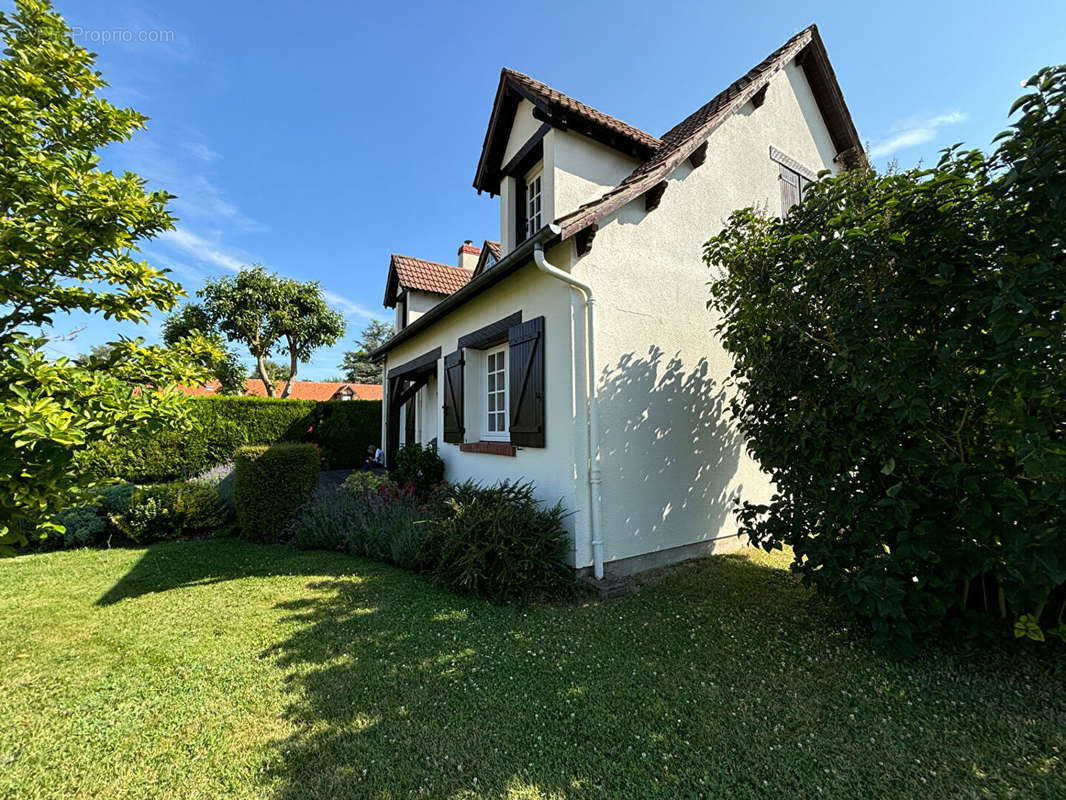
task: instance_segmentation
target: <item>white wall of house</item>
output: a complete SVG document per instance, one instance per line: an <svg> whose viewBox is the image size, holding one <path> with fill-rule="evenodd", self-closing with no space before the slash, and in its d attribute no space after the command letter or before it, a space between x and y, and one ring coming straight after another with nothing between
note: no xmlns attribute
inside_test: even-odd
<svg viewBox="0 0 1066 800"><path fill-rule="evenodd" d="M641 163L578 133L553 130L545 138L550 140L553 163L553 196L554 218L558 218L575 210L583 204L597 199L610 189L616 186Z"/></svg>
<svg viewBox="0 0 1066 800"><path fill-rule="evenodd" d="M602 437L602 505L606 562L717 538L716 550L740 546L731 502L738 497L757 502L769 498L770 484L728 421L728 396L724 389L732 361L712 331L719 319L707 309L709 271L702 261L702 243L719 230L734 209L756 203L775 215L780 213L779 166L768 158L771 144L813 170L834 169L832 144L802 71L791 65L771 79L764 104L755 110L750 103L711 134L705 163L694 171L687 161L672 174L658 209L646 214L642 197L601 221L591 252L573 266L574 275L593 284L598 300L597 349Z"/></svg>
<svg viewBox="0 0 1066 800"><path fill-rule="evenodd" d="M575 512L565 521L576 549L570 558L579 566L588 562L587 523L588 506L585 470L576 465L585 463L585 398L580 386L574 386L573 374L583 374L584 362L574 351L575 325L583 325L579 306L566 286L541 274L530 264L455 310L423 332L396 347L387 356L386 369L400 365L440 346L442 351L436 379L424 391L423 413L434 416L432 423L423 415L423 431L434 425L448 480L474 479L490 484L506 478L535 482L538 499L551 505L560 500L568 511ZM456 350L459 338L520 310L525 321L544 315L546 447L542 448L520 448L514 457L460 451L459 445L443 442L443 408L439 389L443 384L443 356ZM467 351L466 410L466 441L479 441L481 429L480 403L474 394L481 383L479 351ZM550 258L566 259L571 246L565 244L552 251Z"/></svg>

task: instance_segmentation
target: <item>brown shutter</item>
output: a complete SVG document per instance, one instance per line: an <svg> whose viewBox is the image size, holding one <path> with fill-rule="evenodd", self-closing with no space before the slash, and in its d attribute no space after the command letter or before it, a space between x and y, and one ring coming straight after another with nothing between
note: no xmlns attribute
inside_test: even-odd
<svg viewBox="0 0 1066 800"><path fill-rule="evenodd" d="M516 446L545 447L545 418L544 317L540 317L515 325L509 329L509 391L510 443Z"/></svg>
<svg viewBox="0 0 1066 800"><path fill-rule="evenodd" d="M779 178L781 189L782 207L781 218L787 217L791 208L799 203L801 198L800 192L799 175L791 170L783 166L779 166Z"/></svg>
<svg viewBox="0 0 1066 800"><path fill-rule="evenodd" d="M464 379L463 370L464 366L463 351L459 350L444 357L443 413L444 419L444 441L448 443L462 443L464 439Z"/></svg>

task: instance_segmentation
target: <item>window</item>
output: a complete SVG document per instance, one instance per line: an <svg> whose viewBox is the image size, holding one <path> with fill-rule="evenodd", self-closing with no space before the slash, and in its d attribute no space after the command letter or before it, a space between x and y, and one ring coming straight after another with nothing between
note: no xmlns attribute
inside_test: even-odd
<svg viewBox="0 0 1066 800"><path fill-rule="evenodd" d="M780 173L779 178L781 182L782 208L782 217L787 217L792 207L800 203L812 181L801 174L783 165L779 165Z"/></svg>
<svg viewBox="0 0 1066 800"><path fill-rule="evenodd" d="M507 348L503 347L487 351L485 355L485 368L486 381L485 388L486 406L484 438L489 439L507 440L509 438L507 419L508 400L507 393Z"/></svg>
<svg viewBox="0 0 1066 800"><path fill-rule="evenodd" d="M527 176L525 183L526 189L525 193L526 205L526 225L525 238L528 239L540 229L542 224L542 169L538 168Z"/></svg>

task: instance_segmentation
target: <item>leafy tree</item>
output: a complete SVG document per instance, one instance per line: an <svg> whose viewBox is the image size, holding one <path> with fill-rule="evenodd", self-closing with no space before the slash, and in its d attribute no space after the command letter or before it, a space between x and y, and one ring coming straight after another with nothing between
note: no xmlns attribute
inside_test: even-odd
<svg viewBox="0 0 1066 800"><path fill-rule="evenodd" d="M212 343L218 351L217 356L202 364L220 384L219 393L226 395L242 395L245 390L244 368L237 353L227 345L223 337L202 307L194 303L185 303L181 308L167 315L163 323L163 341L169 347L173 347L186 338L193 336L202 336Z"/></svg>
<svg viewBox="0 0 1066 800"><path fill-rule="evenodd" d="M1016 634L1041 638L1046 630L1066 638L1066 381L1066 216L1063 210L1066 163L1066 66L1041 71L1012 110L1022 112L991 157L951 149L934 168L880 176L866 169L821 180L784 219L765 219L752 210L738 211L706 247L707 262L719 269L710 289L723 343L734 357L732 410L756 458L773 479L774 493L768 504L745 504L739 518L752 541L768 549L791 545L803 579L871 620L880 640L909 641L973 610L1017 620Z"/></svg>
<svg viewBox="0 0 1066 800"><path fill-rule="evenodd" d="M246 345L256 362L256 371L270 397L277 394L266 365L267 358L276 352L288 355L289 363L280 397L288 396L300 362L306 362L317 347L332 345L344 334L345 326L342 316L328 307L317 282L300 282L266 272L259 264L240 270L237 275L208 280L198 292L204 310L215 326L230 338Z"/></svg>
<svg viewBox="0 0 1066 800"><path fill-rule="evenodd" d="M82 366L65 359L49 360L42 350L47 340L37 331L51 324L55 315L71 311L99 313L109 319L142 323L153 309L166 310L174 306L181 289L161 271L136 258L137 243L173 226L166 204L170 196L160 191L146 192L143 179L131 173L116 175L98 169L97 149L126 139L147 120L134 110L117 108L95 93L106 84L93 68L93 55L74 43L62 18L43 0L17 0L14 13L0 13L3 56L0 60L0 550L6 551L43 527L58 528L49 520L87 485L74 460L89 442L119 441L130 433L183 424L183 398L164 388L176 381L196 379L200 373L187 359L210 351L210 345L200 339L183 342L181 351L144 346L140 340L123 340Z"/></svg>
<svg viewBox="0 0 1066 800"><path fill-rule="evenodd" d="M377 384L381 382L381 368L371 360L369 354L395 334L394 326L389 323L384 323L373 319L363 330L358 340L356 340L357 350L344 352L342 363L338 366L344 373L346 380L350 382Z"/></svg>
<svg viewBox="0 0 1066 800"><path fill-rule="evenodd" d="M285 380L288 374L287 367L271 359L264 359L264 365L265 371L269 379L276 383ZM248 373L247 377L253 379L259 377L257 369L253 369Z"/></svg>

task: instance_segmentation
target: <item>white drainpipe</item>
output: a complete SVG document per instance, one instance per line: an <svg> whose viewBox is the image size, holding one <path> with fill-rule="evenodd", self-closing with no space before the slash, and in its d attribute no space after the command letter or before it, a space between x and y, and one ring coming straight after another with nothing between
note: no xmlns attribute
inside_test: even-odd
<svg viewBox="0 0 1066 800"><path fill-rule="evenodd" d="M540 271L567 284L582 295L586 314L585 358L587 369L586 386L587 408L587 442L589 459L588 470L588 482L590 506L589 527L589 537L592 549L594 577L598 580L603 578L603 544L601 536L601 513L599 500L601 477L599 466L599 432L596 378L594 328L594 299L591 287L573 277L568 273L548 263L545 258L543 244L537 241L534 246L533 256L535 264Z"/></svg>

